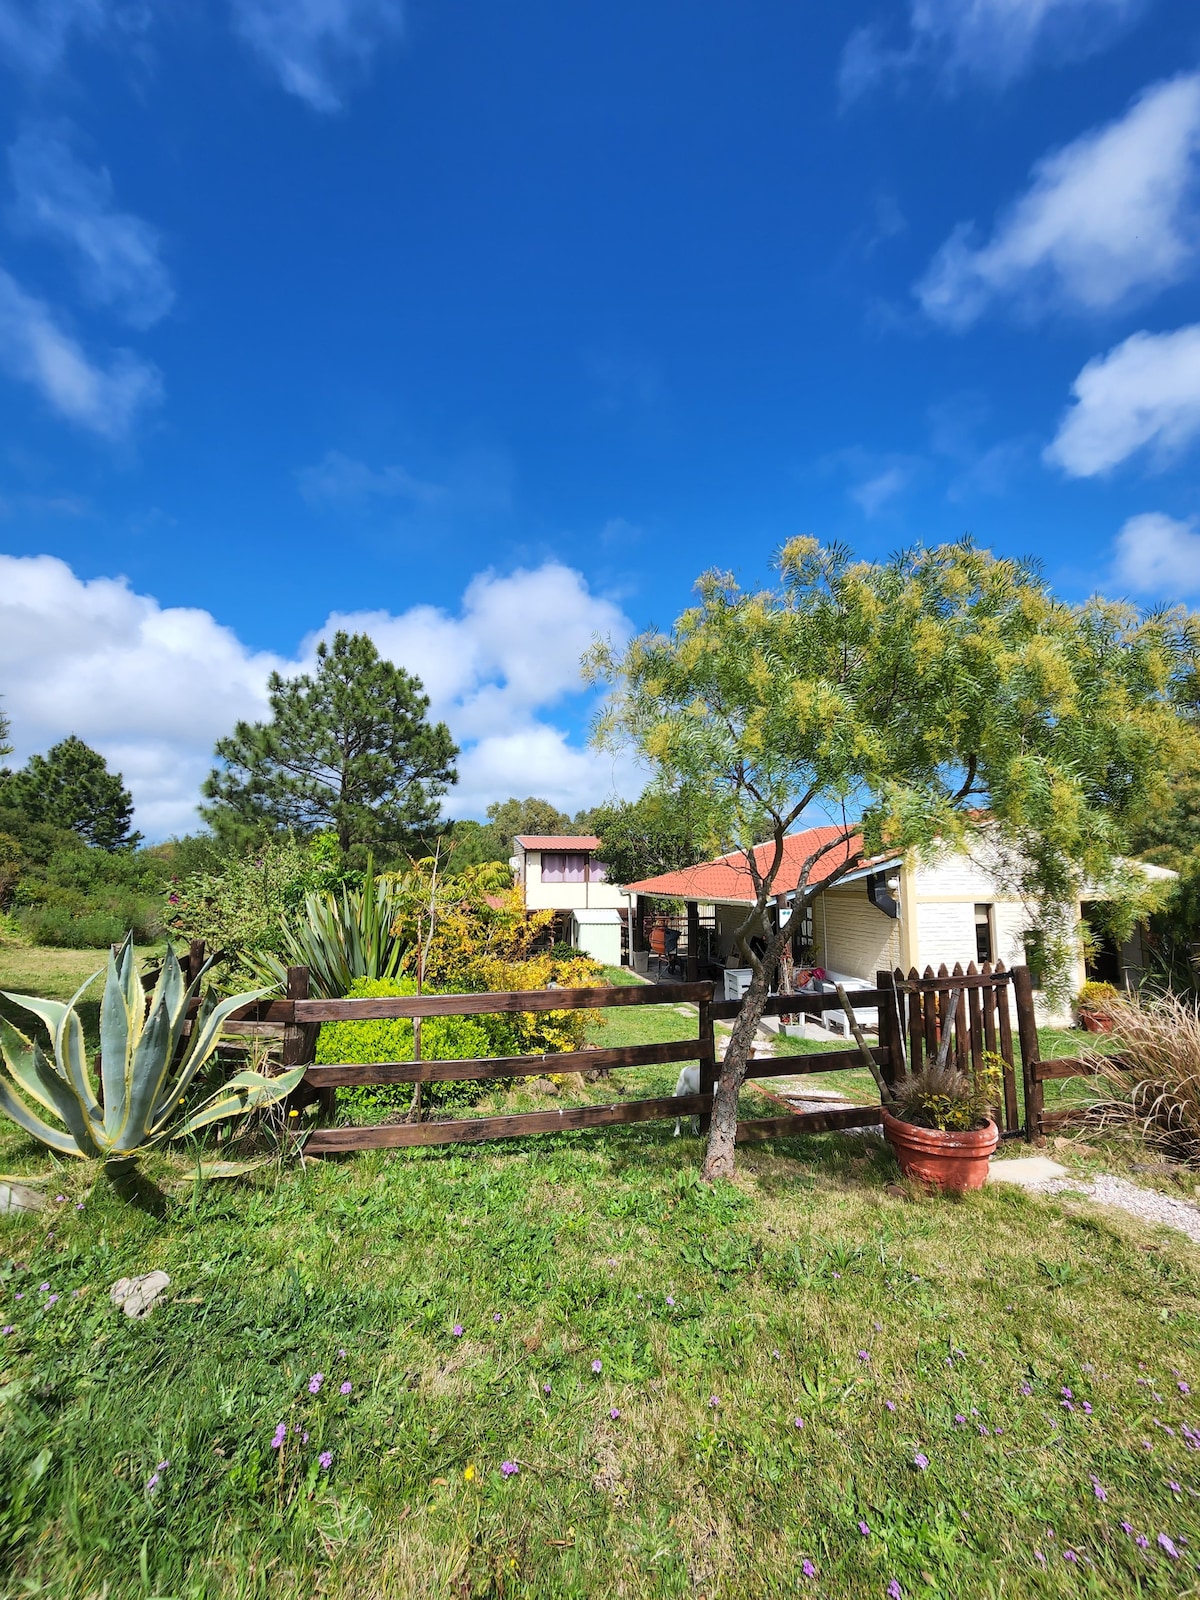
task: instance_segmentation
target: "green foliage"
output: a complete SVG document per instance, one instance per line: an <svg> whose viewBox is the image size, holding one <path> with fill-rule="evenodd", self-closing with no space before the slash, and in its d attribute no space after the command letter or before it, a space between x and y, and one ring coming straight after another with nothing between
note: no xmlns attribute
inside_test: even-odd
<svg viewBox="0 0 1200 1600"><path fill-rule="evenodd" d="M466 1060L522 1053L518 1043L519 1030L513 1015L500 1014L475 1017L433 1017L422 1020L421 1053L424 1060ZM414 1030L412 1020L401 1019L322 1024L315 1057L319 1064L348 1064L386 1062L411 1062L414 1058ZM358 1086L338 1091L339 1108L359 1122L382 1121L408 1110L413 1100L413 1085ZM422 1086L421 1105L439 1111L470 1107L495 1086L495 1082L463 1082L429 1083ZM349 997L409 996L417 992L414 978L382 979L359 978L349 986Z"/></svg>
<svg viewBox="0 0 1200 1600"><path fill-rule="evenodd" d="M110 773L102 756L73 734L50 749L47 755L33 754L25 767L0 781L0 806L22 812L28 819L75 832L85 843L107 851L131 848L141 842L142 834L131 831L132 799L119 774Z"/></svg>
<svg viewBox="0 0 1200 1600"><path fill-rule="evenodd" d="M444 864L449 872L458 873L473 867L495 862L506 864L511 853L492 825L480 823L472 819L453 821L447 833L443 834L440 842Z"/></svg>
<svg viewBox="0 0 1200 1600"><path fill-rule="evenodd" d="M573 835L584 831L573 823L569 816L544 799L531 797L521 800L511 796L507 801L493 803L487 807L488 826L493 830L498 847L504 854L496 859L509 860L514 852L516 835Z"/></svg>
<svg viewBox="0 0 1200 1600"><path fill-rule="evenodd" d="M213 803L201 812L216 829L290 829L303 833L332 828L342 849L408 839L435 821L440 797L456 779L456 749L445 725L427 723L428 697L421 692L420 680L381 658L369 636L337 632L331 646L322 640L317 649L317 672L286 680L276 673L269 679L270 722L238 724L233 734L217 743L216 754L223 765L207 778L203 792Z"/></svg>
<svg viewBox="0 0 1200 1600"><path fill-rule="evenodd" d="M138 942L152 942L161 934L160 897L166 874L165 865L153 849L108 851L86 845L75 832L31 819L21 811L0 810L0 907L6 908L32 942L72 948L98 948L121 939L131 927Z"/></svg>
<svg viewBox="0 0 1200 1600"><path fill-rule="evenodd" d="M663 873L689 867L708 858L721 843L711 835L707 803L691 786L685 785L675 791L650 789L635 801L600 807L591 813L592 828L600 839L599 855L608 868L609 880L626 885Z"/></svg>
<svg viewBox="0 0 1200 1600"><path fill-rule="evenodd" d="M11 728L10 720L5 712L0 707L0 760L12 753L12 746L10 738Z"/></svg>
<svg viewBox="0 0 1200 1600"><path fill-rule="evenodd" d="M216 1048L223 1024L233 1010L258 998L262 990L217 1001L211 993L202 1000L186 1047L176 1063L189 1000L198 992L203 972L188 985L170 948L147 1006L130 934L116 954L110 952L100 1015L99 1085L89 1063L78 1002L100 973L89 979L69 1002L8 994L4 997L37 1018L49 1032L53 1054L48 1058L40 1044L0 1017L0 1109L22 1130L58 1154L112 1161L131 1161L164 1140L192 1135L217 1121L277 1102L297 1087L304 1070L301 1066L270 1079L253 1070L240 1071L189 1107L188 1092Z"/></svg>
<svg viewBox="0 0 1200 1600"><path fill-rule="evenodd" d="M258 958L281 947L284 936L284 921L300 914L308 894L335 889L348 880L334 836L323 834L307 842L285 835L269 840L257 848L230 856L214 870L197 872L168 885L162 919L172 934L187 941L203 939L212 953L223 953L232 971L249 980L259 971Z"/></svg>
<svg viewBox="0 0 1200 1600"><path fill-rule="evenodd" d="M312 996L335 997L347 995L356 979L391 979L397 975L406 946L392 932L402 915L410 885L405 878L376 875L370 861L361 883L307 894L302 907L282 920L275 948L243 952L242 963L267 987L282 988L286 983L286 968L303 965L308 968Z"/></svg>
<svg viewBox="0 0 1200 1600"><path fill-rule="evenodd" d="M888 1108L898 1119L918 1126L945 1131L964 1131L985 1126L1001 1092L1003 1059L989 1052L984 1055L984 1067L977 1072L929 1063L918 1073L902 1077L893 1090L894 1102Z"/></svg>
<svg viewBox="0 0 1200 1600"><path fill-rule="evenodd" d="M1077 1006L1079 1010L1099 1009L1118 997L1118 991L1112 983L1100 981L1088 981L1083 984L1077 996Z"/></svg>

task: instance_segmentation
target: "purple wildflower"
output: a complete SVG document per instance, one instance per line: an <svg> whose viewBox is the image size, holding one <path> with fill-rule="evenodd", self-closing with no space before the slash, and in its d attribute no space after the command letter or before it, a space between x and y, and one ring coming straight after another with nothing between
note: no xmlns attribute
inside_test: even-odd
<svg viewBox="0 0 1200 1600"><path fill-rule="evenodd" d="M55 1196L55 1203L65 1203L65 1197L62 1193Z"/></svg>
<svg viewBox="0 0 1200 1600"><path fill-rule="evenodd" d="M1128 1521L1122 1520L1119 1524L1122 1531L1128 1535L1133 1535L1133 1527Z"/></svg>
<svg viewBox="0 0 1200 1600"><path fill-rule="evenodd" d="M1069 1562L1076 1563L1079 1559L1076 1553L1070 1549L1064 1551L1063 1556L1064 1560Z"/></svg>
<svg viewBox="0 0 1200 1600"><path fill-rule="evenodd" d="M595 1358L591 1364L591 1370L596 1374L600 1374L602 1370L602 1362L600 1358Z"/></svg>
<svg viewBox="0 0 1200 1600"><path fill-rule="evenodd" d="M145 1488L148 1494L154 1494L160 1481L160 1475L156 1470L147 1481Z"/></svg>
<svg viewBox="0 0 1200 1600"><path fill-rule="evenodd" d="M1178 1389L1181 1395L1187 1396L1190 1395L1190 1388L1187 1382L1181 1380L1178 1384Z"/></svg>
<svg viewBox="0 0 1200 1600"><path fill-rule="evenodd" d="M506 1479L518 1473L520 1469L516 1462L507 1460L502 1462L500 1468L501 1472Z"/></svg>
<svg viewBox="0 0 1200 1600"><path fill-rule="evenodd" d="M1035 1548L1033 1553L1036 1560L1044 1565L1046 1560L1045 1556L1041 1550Z"/></svg>
<svg viewBox="0 0 1200 1600"><path fill-rule="evenodd" d="M842 1275L840 1272L834 1271L831 1275L833 1279L840 1279Z"/></svg>
<svg viewBox="0 0 1200 1600"><path fill-rule="evenodd" d="M548 1381L543 1384L543 1392L547 1395L551 1393L551 1385Z"/></svg>
<svg viewBox="0 0 1200 1600"><path fill-rule="evenodd" d="M875 1332L879 1333L883 1331L883 1325L877 1321L872 1324Z"/></svg>
<svg viewBox="0 0 1200 1600"><path fill-rule="evenodd" d="M1067 1387L1062 1387L1060 1390L1060 1394L1064 1399L1069 1400L1073 1399L1073 1391Z"/></svg>
<svg viewBox="0 0 1200 1600"><path fill-rule="evenodd" d="M619 1409L614 1407L610 1409L610 1418L615 1421L619 1419L621 1414Z"/></svg>
<svg viewBox="0 0 1200 1600"><path fill-rule="evenodd" d="M24 1298L24 1291L18 1291L15 1295L15 1299L20 1300Z"/></svg>
<svg viewBox="0 0 1200 1600"><path fill-rule="evenodd" d="M493 1322L496 1324L500 1324L503 1319L501 1313L498 1312L493 1315Z"/></svg>
<svg viewBox="0 0 1200 1600"><path fill-rule="evenodd" d="M861 1535L865 1537L869 1536L871 1530L869 1526L863 1519L858 1522L858 1528Z"/></svg>
<svg viewBox="0 0 1200 1600"><path fill-rule="evenodd" d="M885 1408L890 1412L894 1412L896 1408L894 1401L889 1399L884 1401Z"/></svg>
<svg viewBox="0 0 1200 1600"><path fill-rule="evenodd" d="M1180 1559L1179 1552L1170 1537L1164 1533L1159 1533L1156 1541L1159 1546L1171 1559L1176 1560Z"/></svg>
<svg viewBox="0 0 1200 1600"><path fill-rule="evenodd" d="M777 1360L777 1361L781 1359L781 1355L779 1349L773 1349L771 1353L773 1359Z"/></svg>
<svg viewBox="0 0 1200 1600"><path fill-rule="evenodd" d="M332 1451L326 1450L319 1454L318 1459L318 1465L323 1470L329 1470L332 1465L333 1459Z"/></svg>
<svg viewBox="0 0 1200 1600"><path fill-rule="evenodd" d="M76 1203L75 1209L78 1211L84 1209L84 1202L81 1201Z"/></svg>
<svg viewBox="0 0 1200 1600"><path fill-rule="evenodd" d="M1144 1550L1148 1548L1149 1542L1148 1538L1145 1534L1136 1536L1135 1542L1139 1548Z"/></svg>
<svg viewBox="0 0 1200 1600"><path fill-rule="evenodd" d="M160 1473L166 1470L170 1467L170 1459L164 1459L159 1462L155 1470Z"/></svg>
<svg viewBox="0 0 1200 1600"><path fill-rule="evenodd" d="M281 1422L278 1424L271 1442L271 1449L278 1449L282 1447L285 1441L287 1429L285 1424Z"/></svg>
<svg viewBox="0 0 1200 1600"><path fill-rule="evenodd" d="M1020 1386L1020 1393L1025 1396L1030 1396L1032 1393L1032 1389L1028 1382L1023 1382Z"/></svg>
<svg viewBox="0 0 1200 1600"><path fill-rule="evenodd" d="M979 1424L978 1429L980 1436L990 1436L990 1431L987 1426L983 1424Z"/></svg>
<svg viewBox="0 0 1200 1600"><path fill-rule="evenodd" d="M1167 1486L1168 1488L1173 1494L1178 1495L1182 1492L1179 1484L1174 1481L1168 1481Z"/></svg>
<svg viewBox="0 0 1200 1600"><path fill-rule="evenodd" d="M340 1359L346 1359L346 1354L347 1354L345 1349L339 1349L337 1354Z"/></svg>
<svg viewBox="0 0 1200 1600"><path fill-rule="evenodd" d="M1099 1502L1107 1502L1107 1492L1101 1484L1096 1476L1092 1475L1090 1479L1093 1489L1094 1496Z"/></svg>
<svg viewBox="0 0 1200 1600"><path fill-rule="evenodd" d="M309 1392L315 1395L319 1393L324 1380L324 1373L318 1372L312 1375L309 1381L308 1388Z"/></svg>
<svg viewBox="0 0 1200 1600"><path fill-rule="evenodd" d="M1086 1401L1082 1401L1082 1409L1085 1415L1092 1416L1093 1409L1090 1403Z"/></svg>
<svg viewBox="0 0 1200 1600"><path fill-rule="evenodd" d="M802 1564L802 1571L804 1576L811 1579L816 1576L817 1570L811 1559L805 1558Z"/></svg>
<svg viewBox="0 0 1200 1600"><path fill-rule="evenodd" d="M929 1465L928 1457L922 1452L918 1451L913 1458L913 1465L920 1470L925 1471Z"/></svg>
<svg viewBox="0 0 1200 1600"><path fill-rule="evenodd" d="M966 1420L966 1416L960 1413L955 1415L954 1421L956 1426L965 1426Z"/></svg>
<svg viewBox="0 0 1200 1600"><path fill-rule="evenodd" d="M55 1304L60 1297L57 1293L48 1296L46 1302L45 1302L47 1306Z"/></svg>
<svg viewBox="0 0 1200 1600"><path fill-rule="evenodd" d="M665 1298L665 1304L669 1307L674 1307L676 1303L674 1297L668 1294Z"/></svg>
<svg viewBox="0 0 1200 1600"><path fill-rule="evenodd" d="M858 1359L862 1362L869 1362L871 1358L869 1352L865 1350L861 1350L857 1352Z"/></svg>
<svg viewBox="0 0 1200 1600"><path fill-rule="evenodd" d="M708 1404L710 1408L717 1408L719 1405L719 1397L714 1394L709 1396Z"/></svg>
<svg viewBox="0 0 1200 1600"><path fill-rule="evenodd" d="M455 1324L452 1329L452 1336L456 1338L462 1337L463 1333L463 1326L460 1324Z"/></svg>
<svg viewBox="0 0 1200 1600"><path fill-rule="evenodd" d="M0 1331L0 1335L5 1336L12 1335L16 1330L14 1325L5 1325Z"/></svg>
<svg viewBox="0 0 1200 1600"><path fill-rule="evenodd" d="M902 1589L897 1579L894 1576L889 1582L886 1592L890 1600L901 1600L902 1594Z"/></svg>
<svg viewBox="0 0 1200 1600"><path fill-rule="evenodd" d="M301 1433L301 1442L302 1446L307 1445L310 1436L308 1431L306 1430Z"/></svg>
<svg viewBox="0 0 1200 1600"><path fill-rule="evenodd" d="M47 1282L39 1285L39 1292L45 1293L49 1291L50 1287L49 1283Z"/></svg>
<svg viewBox="0 0 1200 1600"><path fill-rule="evenodd" d="M340 1386L339 1392L344 1396L349 1395L352 1391L352 1384L350 1380L345 1380Z"/></svg>
<svg viewBox="0 0 1200 1600"><path fill-rule="evenodd" d="M802 1430L805 1425L804 1420L800 1417L795 1417L792 1422L796 1430Z"/></svg>

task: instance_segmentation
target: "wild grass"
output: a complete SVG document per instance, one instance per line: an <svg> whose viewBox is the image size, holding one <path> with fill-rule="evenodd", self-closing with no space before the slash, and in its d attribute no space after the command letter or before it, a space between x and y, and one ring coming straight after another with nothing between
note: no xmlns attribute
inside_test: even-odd
<svg viewBox="0 0 1200 1600"><path fill-rule="evenodd" d="M645 1126L479 1149L354 1157L229 1186L197 1187L160 1159L165 1209L156 1217L120 1202L82 1166L54 1178L48 1217L2 1219L0 1237L0 1425L0 1586L9 1594L169 1596L883 1596L894 1579L905 1596L1176 1594L1188 1584L1198 1539L1197 1362L1196 1254L1186 1245L1002 1188L953 1204L905 1190L884 1147L830 1136L744 1151L738 1183L708 1190L696 1182L698 1143ZM167 1299L145 1323L132 1323L108 1303L115 1278L159 1267L172 1276ZM0 1164L45 1165L13 1134L0 1134Z"/></svg>
<svg viewBox="0 0 1200 1600"><path fill-rule="evenodd" d="M1090 1118L1100 1130L1132 1133L1138 1142L1195 1167L1200 1161L1200 1010L1194 1002L1166 993L1137 1004L1122 1000L1109 1001L1104 1009L1113 1022L1113 1036L1119 1043L1119 1054L1089 1052L1086 1058L1098 1075L1098 1093Z"/></svg>

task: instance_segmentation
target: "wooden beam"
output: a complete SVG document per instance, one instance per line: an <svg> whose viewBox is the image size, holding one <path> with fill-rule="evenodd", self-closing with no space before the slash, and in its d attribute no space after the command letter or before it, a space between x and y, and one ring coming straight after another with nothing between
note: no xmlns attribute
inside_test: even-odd
<svg viewBox="0 0 1200 1600"><path fill-rule="evenodd" d="M755 1058L750 1061L746 1074L747 1080L793 1076L804 1076L826 1072L865 1069L858 1049L814 1053L810 1055ZM890 1066L890 1052L881 1046L870 1051L880 1068Z"/></svg>
<svg viewBox="0 0 1200 1600"><path fill-rule="evenodd" d="M769 1139L786 1138L877 1125L882 1122L882 1112L879 1106L865 1106L814 1113L795 1114L787 1117L739 1121L736 1136L736 1143L756 1142Z"/></svg>
<svg viewBox="0 0 1200 1600"><path fill-rule="evenodd" d="M502 992L496 993L304 1000L293 1003L297 1023L401 1019L418 1017L480 1015L498 1013L564 1011L653 1004L699 1003L713 995L711 982L692 984L687 983Z"/></svg>
<svg viewBox="0 0 1200 1600"><path fill-rule="evenodd" d="M590 1070L634 1067L699 1060L700 1041L690 1039L633 1046L589 1049L578 1052L511 1057L388 1063L329 1064L310 1066L304 1081L319 1087L518 1078L539 1076L554 1073L582 1073Z"/></svg>
<svg viewBox="0 0 1200 1600"><path fill-rule="evenodd" d="M763 1014L768 1016L786 1013L817 1013L841 1010L835 993L801 993L769 996L764 1005ZM885 998L877 988L849 991L851 1002L857 1009L876 1009ZM736 1018L742 1006L741 1000L720 1000L713 1002L712 1012L715 1020L730 1020Z"/></svg>
<svg viewBox="0 0 1200 1600"><path fill-rule="evenodd" d="M306 1156L326 1155L348 1151L477 1142L489 1140L703 1114L710 1109L712 1097L698 1094L596 1106L566 1107L553 1111L427 1123L317 1129L308 1139L303 1150Z"/></svg>

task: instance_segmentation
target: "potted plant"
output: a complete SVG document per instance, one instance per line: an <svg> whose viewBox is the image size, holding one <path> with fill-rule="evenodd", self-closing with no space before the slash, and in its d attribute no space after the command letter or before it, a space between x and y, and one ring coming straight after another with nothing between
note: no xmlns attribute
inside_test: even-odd
<svg viewBox="0 0 1200 1600"><path fill-rule="evenodd" d="M1111 983L1100 981L1088 981L1082 987L1077 998L1077 1008L1080 1024L1089 1033L1112 1033L1113 1022L1108 1010L1110 1003L1118 999L1118 990Z"/></svg>
<svg viewBox="0 0 1200 1600"><path fill-rule="evenodd" d="M980 1188L986 1180L989 1161L999 1142L999 1131L990 1112L999 1095L1001 1058L989 1052L978 1070L964 1070L935 1061L916 1074L909 1074L892 1087L890 1103L883 1104L883 1131L904 1174L944 1191L958 1193Z"/></svg>

